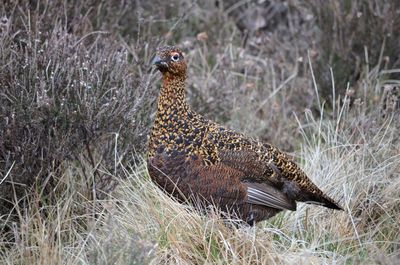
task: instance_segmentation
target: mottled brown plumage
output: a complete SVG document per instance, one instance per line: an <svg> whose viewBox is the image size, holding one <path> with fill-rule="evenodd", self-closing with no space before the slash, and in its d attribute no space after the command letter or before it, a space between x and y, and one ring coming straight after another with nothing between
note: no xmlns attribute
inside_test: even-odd
<svg viewBox="0 0 400 265"><path fill-rule="evenodd" d="M341 209L334 201L323 193L288 156L269 144L261 142L225 128L213 122L206 119L192 110L185 99L186 64L182 53L178 48L167 46L158 49L154 62L163 75L161 89L157 104L157 114L150 137L148 160L150 177L167 192L180 199L189 199L217 205L223 210L234 213L240 218L250 223L259 221L269 218L284 209L295 210L297 201L319 204L332 209Z"/></svg>

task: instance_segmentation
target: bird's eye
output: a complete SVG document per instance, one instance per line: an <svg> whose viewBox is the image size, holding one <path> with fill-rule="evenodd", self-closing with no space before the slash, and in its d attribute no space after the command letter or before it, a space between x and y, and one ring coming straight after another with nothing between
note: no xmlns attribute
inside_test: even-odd
<svg viewBox="0 0 400 265"><path fill-rule="evenodd" d="M177 53L173 55L172 54L171 59L172 61L177 62L180 58L180 57L178 53Z"/></svg>

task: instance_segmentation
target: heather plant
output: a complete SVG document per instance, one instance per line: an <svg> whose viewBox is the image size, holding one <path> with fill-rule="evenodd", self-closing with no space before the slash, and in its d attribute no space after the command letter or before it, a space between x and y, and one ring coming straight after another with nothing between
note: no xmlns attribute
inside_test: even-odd
<svg viewBox="0 0 400 265"><path fill-rule="evenodd" d="M150 42L147 46L138 46L116 41L112 33L94 28L83 29L92 25L82 13L86 6L74 6L81 8L75 10L68 5L74 5L73 1L62 8L53 3L44 4L40 2L19 6L10 2L2 20L5 25L0 41L2 67L0 71L1 101L1 129L0 156L3 181L1 187L1 213L5 213L14 199L14 191L18 199L38 181L39 190L52 190L57 184L57 176L63 170L62 165L64 161L74 161L81 164L85 162L90 163L93 168L91 172L82 172L86 175L88 188L93 186L110 172L118 170L113 163L115 156L124 161L131 160L133 154L142 153L146 140L146 132L149 125L150 91L148 66Z"/></svg>

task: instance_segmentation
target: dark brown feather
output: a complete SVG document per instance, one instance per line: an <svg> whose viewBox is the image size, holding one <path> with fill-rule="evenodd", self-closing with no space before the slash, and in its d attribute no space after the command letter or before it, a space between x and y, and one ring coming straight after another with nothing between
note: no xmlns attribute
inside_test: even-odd
<svg viewBox="0 0 400 265"><path fill-rule="evenodd" d="M214 165L203 165L200 159L196 157L188 158L183 154L175 154L169 155L162 153L150 158L148 162L150 175L155 182L164 190L182 202L188 200L194 202L195 205L214 205L226 212L230 213L247 222L257 222L271 217L283 209L293 209L295 205L294 201L288 200L282 193L277 190L261 184L258 186L251 183L242 183L243 173L239 171L222 164ZM247 194L248 187L261 190L275 199L263 202L261 197L257 203L253 200L249 200ZM275 204L276 207L269 207L268 204Z"/></svg>

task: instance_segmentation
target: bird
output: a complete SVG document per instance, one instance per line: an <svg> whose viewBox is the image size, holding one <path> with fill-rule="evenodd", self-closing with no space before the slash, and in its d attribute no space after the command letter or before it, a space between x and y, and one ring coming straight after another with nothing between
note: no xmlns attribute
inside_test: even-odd
<svg viewBox="0 0 400 265"><path fill-rule="evenodd" d="M252 225L272 217L284 210L296 211L298 202L320 205L334 210L343 210L334 200L324 193L311 181L300 167L286 154L271 144L249 137L242 133L234 131L206 118L192 109L186 99L187 64L182 50L174 46L162 46L157 49L152 63L162 74L161 86L157 102L157 112L151 131L148 144L147 166L151 180L167 193L174 197L181 202L190 201L201 207L215 206L225 213L233 215L243 222Z"/></svg>

